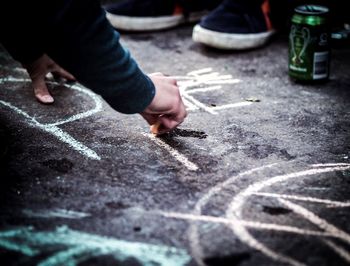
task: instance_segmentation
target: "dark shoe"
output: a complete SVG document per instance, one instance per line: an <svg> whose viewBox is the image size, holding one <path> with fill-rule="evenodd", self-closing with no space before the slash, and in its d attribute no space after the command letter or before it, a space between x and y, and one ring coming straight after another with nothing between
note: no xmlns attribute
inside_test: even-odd
<svg viewBox="0 0 350 266"><path fill-rule="evenodd" d="M222 1L216 0L139 0L126 0L105 6L104 7L107 13L107 17L111 24L117 29L131 31L151 31L171 28L184 23L198 21L207 13L218 5Z"/></svg>
<svg viewBox="0 0 350 266"><path fill-rule="evenodd" d="M275 31L272 26L269 14L270 9L268 0L226 0L207 16L203 18L199 24L194 27L193 34L193 41L201 43L213 47L221 49L226 49L239 50L256 48L266 44Z"/></svg>

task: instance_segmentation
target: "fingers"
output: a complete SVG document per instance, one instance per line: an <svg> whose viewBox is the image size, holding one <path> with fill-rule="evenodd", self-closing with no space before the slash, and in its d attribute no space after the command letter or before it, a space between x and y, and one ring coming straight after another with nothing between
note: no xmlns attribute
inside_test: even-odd
<svg viewBox="0 0 350 266"><path fill-rule="evenodd" d="M51 73L55 76L59 76L65 79L70 81L74 81L75 77L71 74L62 68L57 64L48 56L44 54L32 63L27 64L23 65L26 69L31 78L35 96L38 101L45 104L49 104L54 102L53 98L50 94L45 83L45 78L47 74Z"/></svg>
<svg viewBox="0 0 350 266"><path fill-rule="evenodd" d="M180 124L182 123L187 115L187 113L178 88L176 79L169 77L165 76L160 73L152 73L150 77L155 86L156 90L156 94L151 103L141 114L151 126L151 132L157 135L160 135L168 132L176 128Z"/></svg>
<svg viewBox="0 0 350 266"><path fill-rule="evenodd" d="M159 115L149 114L145 113L141 113L142 117L146 120L149 125L153 125L157 123Z"/></svg>
<svg viewBox="0 0 350 266"><path fill-rule="evenodd" d="M178 104L172 111L167 113L168 114L159 115L155 116L153 115L151 120L147 120L151 126L150 129L151 133L152 133L159 136L160 135L167 133L171 131L177 127L183 122L187 115L187 112L185 107L183 103L180 98L180 100Z"/></svg>
<svg viewBox="0 0 350 266"><path fill-rule="evenodd" d="M38 101L45 104L49 104L54 102L54 99L50 94L47 88L45 81L43 77L39 77L41 78L36 78L32 80L32 83L34 91L35 96Z"/></svg>
<svg viewBox="0 0 350 266"><path fill-rule="evenodd" d="M65 79L70 81L74 81L76 80L74 76L62 68L57 65L55 65L55 68L51 71L54 75L56 77L58 76Z"/></svg>
<svg viewBox="0 0 350 266"><path fill-rule="evenodd" d="M158 129L156 134L159 135L167 133L171 131L180 125L185 119L187 115L187 112L184 105L181 100L180 106L175 110L174 114L160 116L157 121L158 125Z"/></svg>
<svg viewBox="0 0 350 266"><path fill-rule="evenodd" d="M177 80L170 76L164 74L160 72L157 72L149 74L150 77L161 77L163 81L168 82L173 85L177 86Z"/></svg>
<svg viewBox="0 0 350 266"><path fill-rule="evenodd" d="M151 133L152 133L159 136L160 135L162 135L171 131L180 125L184 120L178 121L171 118L169 118L166 116L161 116L157 122L151 125L150 129Z"/></svg>

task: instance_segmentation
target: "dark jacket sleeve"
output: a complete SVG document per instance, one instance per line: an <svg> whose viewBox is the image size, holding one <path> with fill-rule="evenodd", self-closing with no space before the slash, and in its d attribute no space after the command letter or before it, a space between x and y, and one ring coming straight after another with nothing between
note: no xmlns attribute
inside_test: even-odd
<svg viewBox="0 0 350 266"><path fill-rule="evenodd" d="M29 46L28 53L32 57L41 52L46 53L56 62L72 74L84 85L103 97L116 111L129 114L141 112L148 106L154 97L155 91L153 83L140 69L136 63L131 57L129 52L122 47L119 42L119 34L112 27L107 20L104 11L97 0L66 0L34 1L15 1L19 2L30 2L27 7L34 11L30 15L41 18L32 23L36 24L32 30L36 36L40 35L39 42L35 41ZM20 59L23 52L17 53L13 53ZM5 41L4 46L11 52L11 47L7 48Z"/></svg>

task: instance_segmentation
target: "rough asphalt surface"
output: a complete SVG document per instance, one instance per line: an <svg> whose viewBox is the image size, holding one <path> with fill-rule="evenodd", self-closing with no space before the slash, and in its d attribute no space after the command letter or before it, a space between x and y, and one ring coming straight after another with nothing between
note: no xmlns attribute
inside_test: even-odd
<svg viewBox="0 0 350 266"><path fill-rule="evenodd" d="M242 53L228 53L202 47L191 40L191 26L184 26L174 30L148 34L123 34L123 42L146 72L158 71L179 76L181 86L185 91L189 113L187 120L175 131L162 139L156 139L149 135L149 128L139 115L127 116L115 112L104 102L99 109L100 99L77 86L51 84L50 89L56 100L53 105L42 105L35 101L26 74L2 49L0 56L0 124L1 146L0 265L11 265L235 265L245 266L266 265L350 265L350 74L350 47L338 47L332 50L331 78L327 83L315 85L297 84L287 77L287 35L277 36L266 48Z"/></svg>

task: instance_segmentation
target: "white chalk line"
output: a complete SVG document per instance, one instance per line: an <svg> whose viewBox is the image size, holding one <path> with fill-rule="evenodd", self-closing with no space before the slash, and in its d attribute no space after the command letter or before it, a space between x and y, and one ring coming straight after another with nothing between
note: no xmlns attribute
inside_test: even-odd
<svg viewBox="0 0 350 266"><path fill-rule="evenodd" d="M324 204L334 206L332 207L337 207L341 208L346 207L350 207L350 202L344 202L329 200L322 199L311 197L307 197L296 195L288 195L272 193L257 192L252 194L253 195L268 197L277 198L290 199L299 201L303 201L307 202Z"/></svg>
<svg viewBox="0 0 350 266"><path fill-rule="evenodd" d="M222 89L221 85L226 84L236 84L242 81L238 79L233 79L232 75L221 75L217 72L212 72L212 68L205 68L199 70L193 71L187 74L187 76L179 76L175 77L178 81L178 85L185 104L188 110L194 110L201 109L209 113L215 115L219 114L215 111L239 107L248 106L252 104L251 102L243 102L228 104L220 106L209 106L201 102L191 95L190 94L200 93L218 90Z"/></svg>
<svg viewBox="0 0 350 266"><path fill-rule="evenodd" d="M292 226L288 226L271 223L264 223L252 221L240 220L238 223L248 228L254 229L262 231L272 231L295 234L312 236L323 237L335 237L332 233L324 232L299 228ZM157 214L163 216L167 218L171 218L188 221L192 221L210 223L229 225L235 225L237 224L227 218L223 217L219 217L204 215L197 215L184 213L159 211L160 212L152 212L152 214Z"/></svg>
<svg viewBox="0 0 350 266"><path fill-rule="evenodd" d="M203 87L206 85L211 85L236 84L241 82L242 81L237 79L234 79L230 80L199 80L183 82L178 82L178 87L179 85L180 90L189 92L198 88Z"/></svg>
<svg viewBox="0 0 350 266"><path fill-rule="evenodd" d="M68 146L77 151L81 154L91 159L100 160L101 160L101 157L94 151L75 139L70 135L61 129L55 126L45 125L43 126L37 126L43 129L45 131L50 133L55 136L60 140L65 143L69 145Z"/></svg>
<svg viewBox="0 0 350 266"><path fill-rule="evenodd" d="M190 101L199 108L205 111L206 111L211 114L215 115L219 114L213 110L212 111L212 107L210 107L200 102L193 97L184 92L182 95L183 95L183 97L189 101Z"/></svg>
<svg viewBox="0 0 350 266"><path fill-rule="evenodd" d="M212 68L208 67L209 68L205 68L189 72L189 73L186 74L189 76L195 76L200 75L206 73L208 73L212 71Z"/></svg>
<svg viewBox="0 0 350 266"><path fill-rule="evenodd" d="M26 209L22 211L24 215L34 218L55 218L74 219L80 219L84 218L92 216L90 215L92 214L63 209L45 210L34 211L32 210Z"/></svg>
<svg viewBox="0 0 350 266"><path fill-rule="evenodd" d="M187 94L193 93L204 92L213 91L218 90L222 88L222 86L212 86L210 87L206 87L193 89L189 91L190 90L186 90Z"/></svg>
<svg viewBox="0 0 350 266"><path fill-rule="evenodd" d="M236 103L228 104L225 105L212 107L215 111L220 110L236 108L241 107L248 106L254 103L250 102L246 102L246 101L244 102L240 102Z"/></svg>
<svg viewBox="0 0 350 266"><path fill-rule="evenodd" d="M186 156L182 154L163 141L159 138L151 134L142 133L142 135L147 137L150 139L159 146L165 150L173 157L190 171L196 171L199 169L198 165L197 165L189 160Z"/></svg>
<svg viewBox="0 0 350 266"><path fill-rule="evenodd" d="M305 187L302 189L307 190L322 191L330 190L330 188L328 187Z"/></svg>
<svg viewBox="0 0 350 266"><path fill-rule="evenodd" d="M7 102L0 100L0 103L5 106L11 109L17 113L23 116L29 120L31 124L37 126L38 124L42 125L33 117L32 117L22 110L11 104Z"/></svg>
<svg viewBox="0 0 350 266"><path fill-rule="evenodd" d="M56 137L61 141L67 144L68 144L68 146L77 151L81 154L91 159L100 160L101 160L100 156L97 155L95 151L92 150L73 138L73 137L56 126L46 125L40 123L32 117L27 114L27 113L20 109L7 102L0 100L0 103L5 106L9 108L28 119L29 119L29 124L38 128L48 133L50 133Z"/></svg>
<svg viewBox="0 0 350 266"><path fill-rule="evenodd" d="M219 73L218 72L214 72L210 71L212 72L207 72L207 74L205 73L200 74L202 75L196 75L196 77L199 77L205 79L211 79L215 78L219 76Z"/></svg>
<svg viewBox="0 0 350 266"><path fill-rule="evenodd" d="M232 208L234 209L233 207L242 205L242 199L247 196L257 192L261 190L262 188L273 185L273 184L289 180L289 179L294 178L306 176L310 176L323 173L339 171L346 170L350 169L350 164L346 164L348 165L342 165L338 167L334 166L335 167L330 167L315 169L311 169L298 172L284 175L276 176L264 181L255 183L251 185L245 190L236 196L236 200L240 200L238 201L234 201L237 202L233 204Z"/></svg>
<svg viewBox="0 0 350 266"><path fill-rule="evenodd" d="M18 72L26 73L27 75L27 70L23 68L19 67L15 67L14 70Z"/></svg>
<svg viewBox="0 0 350 266"><path fill-rule="evenodd" d="M350 235L344 231L329 223L312 212L300 205L294 203L288 200L282 199L280 198L277 200L294 212L318 227L328 233L344 241L349 244L350 244Z"/></svg>
<svg viewBox="0 0 350 266"><path fill-rule="evenodd" d="M190 101L185 98L182 99L185 106L186 106L186 110L188 111L192 111L200 109L196 106L197 105L191 103Z"/></svg>
<svg viewBox="0 0 350 266"><path fill-rule="evenodd" d="M194 211L195 214L200 214L202 206L206 204L212 196L218 193L223 189L228 186L239 178L248 175L252 174L255 172L260 171L266 168L271 168L277 164L273 164L258 168L247 171L242 173L237 176L234 176L227 180L221 183L214 187L199 200L196 205ZM205 265L202 259L203 257L203 252L199 240L199 235L198 228L196 223L191 223L188 233L189 237L191 252L194 258L199 265ZM304 265L300 263L285 257L282 255L282 258L286 259L287 263L294 265ZM278 254L277 258L281 258L281 256ZM324 233L318 232L322 235ZM339 170L337 169L331 169L334 170ZM348 164L345 166L349 166ZM235 221L238 222L240 221Z"/></svg>
<svg viewBox="0 0 350 266"><path fill-rule="evenodd" d="M88 90L77 85L74 85L70 86L66 86L74 90L78 91L87 95L94 100L95 104L94 108L86 112L81 113L74 115L67 119L59 121L56 122L51 124L46 124L49 125L56 126L71 122L92 116L92 115L101 111L103 106L102 101L100 97L94 93Z"/></svg>
<svg viewBox="0 0 350 266"><path fill-rule="evenodd" d="M30 82L32 81L28 78L15 78L11 76L7 76L9 77L1 78L0 79L0 84L4 83L5 82Z"/></svg>
<svg viewBox="0 0 350 266"><path fill-rule="evenodd" d="M26 69L18 67L14 67L0 66L0 69L11 71L14 71L19 73L28 75L27 71L26 70Z"/></svg>
<svg viewBox="0 0 350 266"><path fill-rule="evenodd" d="M350 164L348 163L328 163L324 164L314 164L311 166L315 168L326 167L332 167L345 166L349 166Z"/></svg>
<svg viewBox="0 0 350 266"><path fill-rule="evenodd" d="M323 240L323 242L329 246L335 252L346 261L349 263L350 263L350 256L349 252L342 247L333 242L334 241L328 240Z"/></svg>
<svg viewBox="0 0 350 266"><path fill-rule="evenodd" d="M41 123L44 125L52 126L56 126L71 122L88 117L102 110L102 101L99 96L92 92L88 90L87 89L74 84L73 85L65 84L64 85L64 86L70 89L75 90L82 93L87 95L94 100L95 106L94 108L86 112L81 113L72 116L67 119L61 120L54 123L46 123L48 124ZM0 82L31 82L31 80L29 79L24 79L18 78L9 77L1 79L0 78ZM57 85L61 85L55 82L47 82L48 84Z"/></svg>
<svg viewBox="0 0 350 266"><path fill-rule="evenodd" d="M194 208L193 213L195 215L201 215L201 209L214 195L219 193L220 191L229 186L239 178L245 176L250 175L254 173L277 165L277 163L271 164L252 169L241 173L226 180L213 187L200 198L197 202ZM189 240L189 244L191 251L192 256L198 265L202 266L206 265L203 260L204 256L202 248L200 242L198 227L197 223L191 223L187 232Z"/></svg>
<svg viewBox="0 0 350 266"><path fill-rule="evenodd" d="M350 235L344 231L339 229L325 220L321 218L312 212L301 206L293 203L287 200L282 199L278 199L280 202L290 209L295 213L306 219L310 222L326 232L344 241L348 244L350 244ZM335 244L331 242L331 243L328 242L329 247L335 251L336 253L341 254L341 257L345 259L350 258L350 253L342 249L338 246Z"/></svg>
<svg viewBox="0 0 350 266"><path fill-rule="evenodd" d="M276 176L267 180L250 185L249 187L234 197L229 206L226 213L226 217L235 221L235 226L230 225L232 232L242 241L252 248L258 250L267 256L274 260L290 264L291 265L304 265L304 264L291 258L284 255L278 253L272 250L267 247L262 243L256 240L248 231L245 227L239 224L239 220L242 218L241 213L245 200L245 198L259 191L263 188L274 184L280 182L287 181L288 179L330 172L345 170L349 169L350 165L345 166L332 167L317 169L312 169L289 174L284 175ZM336 231L328 231L333 234Z"/></svg>
<svg viewBox="0 0 350 266"><path fill-rule="evenodd" d="M197 92L195 91L203 89L204 92L212 90L211 88L216 86L222 88L221 84L235 84L241 82L241 80L235 79L232 79L228 80L210 80L210 84L209 81L201 80L191 80L183 82L178 82L178 84L180 91L193 92ZM204 89L208 87L208 85L210 85L209 88L211 89ZM215 88L216 90L220 88Z"/></svg>
<svg viewBox="0 0 350 266"><path fill-rule="evenodd" d="M39 128L44 131L53 135L61 141L69 145L68 146L77 151L81 154L91 159L97 160L101 160L101 157L97 155L97 153L80 142L75 139L70 135L58 127L57 126L83 118L90 116L95 113L101 110L102 106L101 100L96 96L94 99L96 103L96 106L93 110L73 116L65 120L50 124L43 124L39 122L24 111L10 103L1 100L0 103L5 106L9 108L28 119L31 125ZM8 81L13 82L30 82L30 79L20 79L9 77L4 79L0 79L0 83ZM82 88L76 86L71 89L75 89L85 93L90 96L94 94Z"/></svg>

